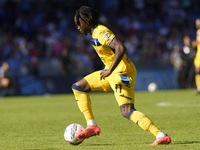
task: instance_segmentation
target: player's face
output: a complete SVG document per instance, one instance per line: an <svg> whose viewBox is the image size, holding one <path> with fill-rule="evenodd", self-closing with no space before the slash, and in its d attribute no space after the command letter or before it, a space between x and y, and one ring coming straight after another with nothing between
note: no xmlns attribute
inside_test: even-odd
<svg viewBox="0 0 200 150"><path fill-rule="evenodd" d="M196 28L199 29L200 29L200 19L197 19L195 23L196 23Z"/></svg>
<svg viewBox="0 0 200 150"><path fill-rule="evenodd" d="M77 29L82 33L86 35L89 33L90 33L90 30L89 25L86 21L88 20L82 20L85 18L78 18L77 20L75 16L74 19L76 26L77 24Z"/></svg>

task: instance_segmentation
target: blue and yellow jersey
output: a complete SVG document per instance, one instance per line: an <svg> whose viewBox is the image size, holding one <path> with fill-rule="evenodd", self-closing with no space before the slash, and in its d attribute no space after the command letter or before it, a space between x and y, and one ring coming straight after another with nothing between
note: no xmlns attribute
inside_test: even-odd
<svg viewBox="0 0 200 150"><path fill-rule="evenodd" d="M197 32L196 39L199 43L197 45L197 50L196 57L200 58L200 29L198 29Z"/></svg>
<svg viewBox="0 0 200 150"><path fill-rule="evenodd" d="M115 50L110 47L111 44L116 37L113 33L112 31L111 31L106 27L102 25L98 25L97 27L93 29L91 35L92 45L96 51L98 55L101 59L105 66L105 69L109 69L114 59L115 55ZM123 73L121 74L132 72L134 69L135 68L132 62L128 59L126 54L125 53L121 61L112 73L112 74L117 73Z"/></svg>

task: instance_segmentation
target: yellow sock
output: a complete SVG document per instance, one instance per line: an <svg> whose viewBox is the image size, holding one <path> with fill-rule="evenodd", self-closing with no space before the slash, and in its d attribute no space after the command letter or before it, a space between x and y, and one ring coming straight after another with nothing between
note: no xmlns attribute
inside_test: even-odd
<svg viewBox="0 0 200 150"><path fill-rule="evenodd" d="M196 74L195 77L195 82L198 90L200 90L200 74Z"/></svg>
<svg viewBox="0 0 200 150"><path fill-rule="evenodd" d="M160 132L160 129L154 125L152 121L145 115L139 111L135 111L137 110L133 111L129 118L129 120L133 121L134 122L139 125L142 129L150 132L155 136Z"/></svg>
<svg viewBox="0 0 200 150"><path fill-rule="evenodd" d="M76 89L72 88L73 91L76 99L77 101L78 106L81 112L84 114L86 121L93 119L94 119L93 112L92 114L91 102L89 96L87 92L80 91Z"/></svg>

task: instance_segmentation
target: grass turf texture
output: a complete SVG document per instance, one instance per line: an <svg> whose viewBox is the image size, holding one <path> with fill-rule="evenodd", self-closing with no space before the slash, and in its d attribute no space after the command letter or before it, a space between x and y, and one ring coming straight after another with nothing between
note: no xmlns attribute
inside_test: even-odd
<svg viewBox="0 0 200 150"><path fill-rule="evenodd" d="M154 93L144 92L136 92L136 100L135 102L136 108L146 114L160 128L172 138L172 143L168 145L148 146L151 143L156 139L151 133L144 131L138 126L130 121L122 117L118 106L112 93L91 93L93 112L96 118L96 122L103 132L98 136L87 139L81 144L77 146L72 146L65 141L63 136L65 128L72 123L78 123L86 127L86 123L82 114L79 110L73 95L72 94L64 95L38 96L12 97L0 98L0 149L4 150L73 150L129 150L133 149L140 150L150 149L171 150L187 149L194 150L199 149L200 145L200 139L199 135L200 131L200 96L194 96L193 94L194 90L176 90L172 91L158 91Z"/></svg>

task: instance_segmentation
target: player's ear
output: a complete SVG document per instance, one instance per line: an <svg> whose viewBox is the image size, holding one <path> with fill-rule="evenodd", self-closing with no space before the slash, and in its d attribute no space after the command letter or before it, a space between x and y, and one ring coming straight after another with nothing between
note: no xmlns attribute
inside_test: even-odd
<svg viewBox="0 0 200 150"><path fill-rule="evenodd" d="M89 19L87 18L85 18L85 22L89 25Z"/></svg>

